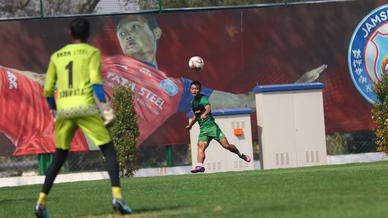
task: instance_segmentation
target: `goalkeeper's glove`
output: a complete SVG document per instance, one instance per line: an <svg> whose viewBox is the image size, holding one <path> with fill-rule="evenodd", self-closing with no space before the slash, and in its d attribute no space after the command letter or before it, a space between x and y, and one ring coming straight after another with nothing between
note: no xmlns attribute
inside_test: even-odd
<svg viewBox="0 0 388 218"><path fill-rule="evenodd" d="M53 117L54 122L56 122L57 116L57 110L50 110L51 113Z"/></svg>
<svg viewBox="0 0 388 218"><path fill-rule="evenodd" d="M109 125L113 122L115 118L113 110L109 105L108 103L101 103L100 106L101 106L100 108L102 116L104 120L104 125Z"/></svg>

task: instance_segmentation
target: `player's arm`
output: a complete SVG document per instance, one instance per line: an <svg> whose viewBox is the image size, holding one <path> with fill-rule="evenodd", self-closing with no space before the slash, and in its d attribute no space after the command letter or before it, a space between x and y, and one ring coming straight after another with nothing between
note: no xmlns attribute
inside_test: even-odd
<svg viewBox="0 0 388 218"><path fill-rule="evenodd" d="M255 109L255 97L253 92L244 93L240 94L236 94L215 90L214 90L209 97L209 99L212 104L214 109L227 108L246 107L250 108ZM316 81L323 72L327 69L328 65L322 63L322 65L306 72L297 80L296 79L295 83L307 83Z"/></svg>
<svg viewBox="0 0 388 218"><path fill-rule="evenodd" d="M211 105L210 104L206 104L205 108L205 112L201 115L201 119L204 120L209 113L211 112Z"/></svg>
<svg viewBox="0 0 388 218"><path fill-rule="evenodd" d="M186 129L190 130L192 127L196 122L196 117L194 113L190 120L188 126L187 124Z"/></svg>
<svg viewBox="0 0 388 218"><path fill-rule="evenodd" d="M206 97L202 97L200 100L200 105L205 108L205 111L202 113L201 118L203 121L210 112L211 114L211 106L209 101Z"/></svg>
<svg viewBox="0 0 388 218"><path fill-rule="evenodd" d="M104 124L107 125L111 123L114 119L114 114L112 109L107 102L105 97L104 90L103 85L102 87L103 82L101 74L101 58L100 51L96 50L92 55L89 62L89 69L92 86L93 91L95 96L97 100L96 102L98 107L100 110L103 117L105 121Z"/></svg>
<svg viewBox="0 0 388 218"><path fill-rule="evenodd" d="M55 66L52 60L50 58L50 61L46 75L46 77L44 85L44 95L47 99L48 104L51 111L52 111L54 117L55 119L56 111L56 105L54 97L54 92L57 79L57 74Z"/></svg>
<svg viewBox="0 0 388 218"><path fill-rule="evenodd" d="M89 62L89 69L92 87L95 95L99 102L106 103L106 98L105 98L103 86L102 87L103 82L101 74L101 57L100 53L97 49L92 55Z"/></svg>
<svg viewBox="0 0 388 218"><path fill-rule="evenodd" d="M322 65L318 67L308 71L303 74L299 79L294 82L297 83L310 83L315 81L319 78L321 73L326 70L326 68L329 66L326 64L322 64Z"/></svg>
<svg viewBox="0 0 388 218"><path fill-rule="evenodd" d="M38 83L42 86L44 85L45 77L45 76L46 75L37 73L30 71L24 71L12 68L7 67L3 67L4 69L9 70L13 72L15 72L24 76L32 80L37 82Z"/></svg>
<svg viewBox="0 0 388 218"><path fill-rule="evenodd" d="M216 109L229 108L233 108L246 107L254 109L255 107L255 97L253 92L251 92L240 94L235 94L216 90L215 89L209 97L210 102L212 102L213 108Z"/></svg>
<svg viewBox="0 0 388 218"><path fill-rule="evenodd" d="M95 50L93 54L91 56L89 62L89 71L90 75L91 83L94 87L96 84L98 88L98 84L102 86L103 82L101 74L101 56L99 50ZM105 97L103 96L97 96L99 99L105 101ZM96 92L95 94L97 94Z"/></svg>

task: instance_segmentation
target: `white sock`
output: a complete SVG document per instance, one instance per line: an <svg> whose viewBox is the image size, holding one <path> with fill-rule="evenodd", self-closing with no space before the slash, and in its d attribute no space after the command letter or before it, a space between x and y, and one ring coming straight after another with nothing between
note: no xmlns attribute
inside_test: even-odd
<svg viewBox="0 0 388 218"><path fill-rule="evenodd" d="M204 166L203 163L197 163L197 166L203 167Z"/></svg>

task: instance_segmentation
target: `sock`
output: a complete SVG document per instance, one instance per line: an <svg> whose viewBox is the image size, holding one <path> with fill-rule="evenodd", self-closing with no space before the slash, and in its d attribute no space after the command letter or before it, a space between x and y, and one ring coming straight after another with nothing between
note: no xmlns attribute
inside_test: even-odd
<svg viewBox="0 0 388 218"><path fill-rule="evenodd" d="M197 163L197 166L203 167L204 166L203 163Z"/></svg>
<svg viewBox="0 0 388 218"><path fill-rule="evenodd" d="M41 192L40 191L39 197L37 203L43 206L47 205L46 204L47 195L45 193Z"/></svg>
<svg viewBox="0 0 388 218"><path fill-rule="evenodd" d="M121 189L122 188L118 187L113 186L112 189L112 194L114 199L120 199L118 200L122 199L122 196Z"/></svg>

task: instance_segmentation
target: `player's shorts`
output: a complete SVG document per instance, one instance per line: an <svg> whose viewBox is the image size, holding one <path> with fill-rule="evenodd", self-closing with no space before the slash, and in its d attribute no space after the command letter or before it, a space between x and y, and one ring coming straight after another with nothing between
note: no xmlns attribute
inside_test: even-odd
<svg viewBox="0 0 388 218"><path fill-rule="evenodd" d="M226 137L219 127L216 124L214 125L202 127L200 130L200 133L198 138L198 142L205 142L209 143L212 139L216 139L214 140L219 141L222 139L226 138Z"/></svg>
<svg viewBox="0 0 388 218"><path fill-rule="evenodd" d="M104 125L102 118L98 115L93 115L91 116L79 117L58 119L56 122L55 132L56 142L56 147L60 149L66 150L70 150L70 145L73 138L78 127L82 128L83 133L87 135L92 142L97 146L103 145L109 143L111 139L109 132Z"/></svg>

